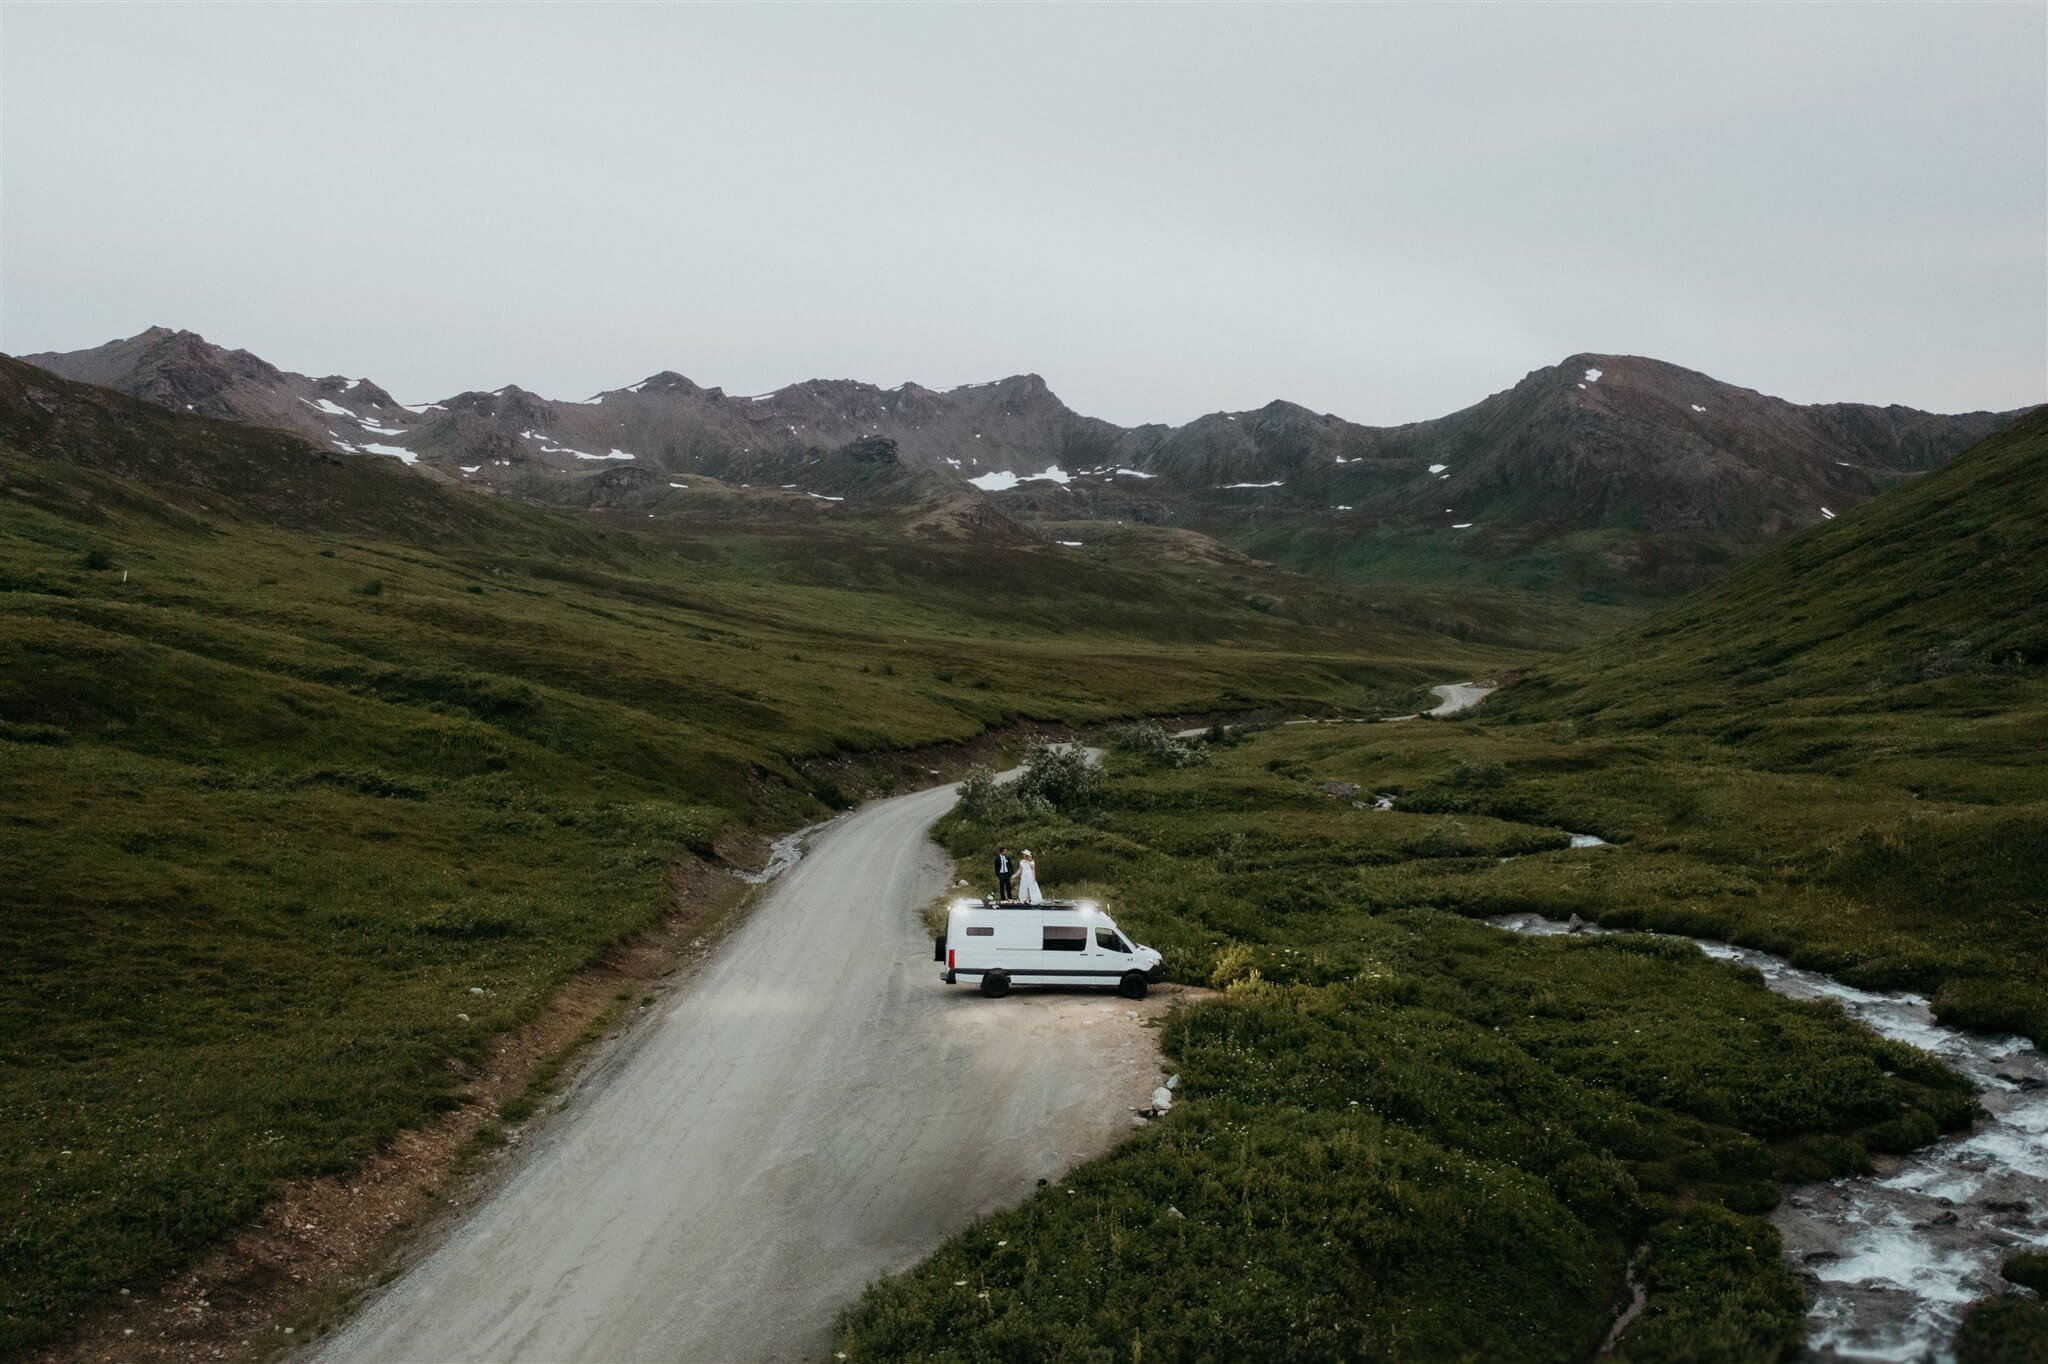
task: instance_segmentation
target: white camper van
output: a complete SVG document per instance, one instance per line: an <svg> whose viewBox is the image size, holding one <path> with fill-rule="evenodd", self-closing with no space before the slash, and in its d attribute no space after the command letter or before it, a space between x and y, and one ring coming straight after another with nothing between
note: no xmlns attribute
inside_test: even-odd
<svg viewBox="0 0 2048 1364"><path fill-rule="evenodd" d="M1112 985L1127 998L1144 998L1148 985L1162 979L1161 954L1152 948L1133 944L1099 906L1089 901L1027 902L961 899L950 906L946 933L935 940L935 959L945 964L942 978L946 984L978 984L984 996L1001 997L1015 984Z"/></svg>

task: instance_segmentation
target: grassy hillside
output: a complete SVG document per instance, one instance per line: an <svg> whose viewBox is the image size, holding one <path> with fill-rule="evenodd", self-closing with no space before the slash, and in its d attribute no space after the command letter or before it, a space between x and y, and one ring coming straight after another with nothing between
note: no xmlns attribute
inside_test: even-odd
<svg viewBox="0 0 2048 1364"><path fill-rule="evenodd" d="M285 435L170 414L0 361L0 1008L0 1355L43 1341L120 1285L145 1284L253 1215L284 1179L343 1168L448 1103L462 1070L607 944L660 916L675 863L826 813L841 793L804 775L806 756L962 739L1021 717L1076 723L1145 710L1361 703L1372 693L1516 661L1500 620L1478 622L1472 643L1415 624L1438 608L1426 598L1378 604L1156 538L1087 546L983 543L725 493L657 515L543 511L438 486L389 462L325 454Z"/></svg>
<svg viewBox="0 0 2048 1364"><path fill-rule="evenodd" d="M913 1273L875 1286L843 1323L849 1356L988 1359L1253 1356L1287 1340L1292 1358L1585 1358L1624 1301L1622 1265L1637 1246L1648 1307L1619 1343L1623 1358L1745 1361L1789 1358L1800 1340L1801 1295L1764 1221L1780 1182L1869 1169L1873 1154L1915 1147L1969 1118L1967 1087L1927 1059L1851 1027L1832 1006L1784 1002L1753 977L1666 939L1518 940L1472 920L1523 910L1737 940L1873 988L1922 988L1950 1022L2047 1038L2048 694L2039 604L2048 592L2048 419L2039 414L1918 482L1803 536L1627 634L1537 669L1469 719L1278 729L1217 750L1206 766L1156 771L1125 757L1093 806L1027 825L944 824L953 851L978 858L995 837L1029 841L1049 882L1094 884L1130 931L1165 951L1171 975L1226 988L1170 1022L1165 1044L1185 1079L1171 1117L1065 1184L970 1230ZM1962 1344L1968 1358L2035 1357L2048 1343L2028 1303L2003 1299L1970 1318ZM1567 831L1598 834L1613 846L1572 849Z"/></svg>
<svg viewBox="0 0 2048 1364"><path fill-rule="evenodd" d="M1201 528L1264 560L1333 583L1428 582L1467 592L1513 592L1529 603L1562 602L1643 608L1669 601L1718 578L1754 551L1755 545L1737 536L1711 531L1643 533L1628 529L1578 530L1484 522L1464 531L1442 526L1418 529L1360 513L1311 512L1297 515L1197 520Z"/></svg>
<svg viewBox="0 0 2048 1364"><path fill-rule="evenodd" d="M1487 705L1488 721L1636 745L1645 757L1614 792L1637 807L1624 831L1686 846L1704 859L1766 867L1787 886L1786 899L1747 905L1711 896L1682 907L1644 906L1645 922L1692 921L1787 950L1858 982L1925 988L1952 1021L2048 1036L2048 923L2041 894L2048 868L2048 616L2048 413L2036 412L1919 481L1772 551L1718 585L1613 639L1540 668Z"/></svg>
<svg viewBox="0 0 2048 1364"><path fill-rule="evenodd" d="M1943 707L1980 710L2035 683L2048 659L2048 617L2040 609L2043 574L2048 571L2048 409L2040 409L1982 442L1950 464L1759 556L1723 581L1637 626L1538 670L1493 705L1495 713L1562 716L1609 726L1720 735L1731 723L1768 707L1774 718L1816 714L1854 716ZM1657 699L1675 688L1682 705Z"/></svg>

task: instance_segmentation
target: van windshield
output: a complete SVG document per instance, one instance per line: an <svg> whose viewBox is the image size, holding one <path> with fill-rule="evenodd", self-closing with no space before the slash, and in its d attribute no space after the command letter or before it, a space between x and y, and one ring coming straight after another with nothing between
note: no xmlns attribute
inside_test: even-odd
<svg viewBox="0 0 2048 1364"><path fill-rule="evenodd" d="M1099 948L1120 953L1129 954L1132 950L1129 944L1113 929L1098 927L1095 930L1096 943Z"/></svg>

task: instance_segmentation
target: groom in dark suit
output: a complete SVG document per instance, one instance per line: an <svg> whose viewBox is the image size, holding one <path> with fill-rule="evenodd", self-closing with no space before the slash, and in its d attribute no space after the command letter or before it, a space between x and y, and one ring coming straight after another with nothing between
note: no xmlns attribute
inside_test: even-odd
<svg viewBox="0 0 2048 1364"><path fill-rule="evenodd" d="M1012 877L1016 866L1006 847L1001 847L994 858L994 869L998 884L999 899L1008 900L1012 898Z"/></svg>

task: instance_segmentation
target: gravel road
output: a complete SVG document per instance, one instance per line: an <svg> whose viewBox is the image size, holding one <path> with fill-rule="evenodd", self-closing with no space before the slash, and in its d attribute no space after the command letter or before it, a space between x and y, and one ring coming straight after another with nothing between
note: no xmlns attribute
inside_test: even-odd
<svg viewBox="0 0 2048 1364"><path fill-rule="evenodd" d="M1009 1204L1126 1135L1161 1074L1155 1040L1141 1021L1165 1010L1160 991L1140 1005L1106 993L1021 991L999 1001L943 984L915 910L941 891L946 869L925 831L953 800L950 786L876 803L823 827L702 970L577 1085L567 1111L545 1124L498 1190L314 1353L320 1364L372 1361L749 1361L829 1358L833 1316L874 1278L908 1267L978 1215Z"/></svg>
<svg viewBox="0 0 2048 1364"><path fill-rule="evenodd" d="M1474 683L1439 684L1429 689L1440 699L1441 704L1429 711L1430 715L1447 716L1471 709L1497 688L1493 685Z"/></svg>

